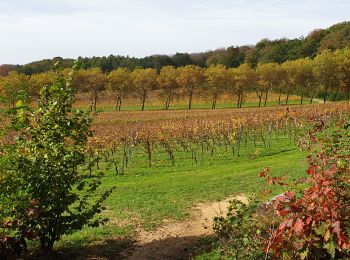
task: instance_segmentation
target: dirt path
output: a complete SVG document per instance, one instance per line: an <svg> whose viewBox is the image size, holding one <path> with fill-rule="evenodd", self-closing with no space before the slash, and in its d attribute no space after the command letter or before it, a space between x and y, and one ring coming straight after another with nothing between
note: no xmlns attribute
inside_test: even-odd
<svg viewBox="0 0 350 260"><path fill-rule="evenodd" d="M229 205L229 201L235 198L245 202L247 197L241 196L237 196L228 198L222 201L209 203L201 203L196 206L192 217L188 220L179 223L165 222L163 226L153 231L137 230L136 245L131 251L127 253L126 259L135 260L152 259L156 260L161 259L192 259L191 253L197 246L199 239L213 234L212 227L214 217L220 215L226 214Z"/></svg>

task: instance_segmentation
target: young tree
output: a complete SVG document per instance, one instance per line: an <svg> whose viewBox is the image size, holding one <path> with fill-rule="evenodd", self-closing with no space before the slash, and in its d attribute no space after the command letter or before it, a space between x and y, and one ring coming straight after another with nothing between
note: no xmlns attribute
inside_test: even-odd
<svg viewBox="0 0 350 260"><path fill-rule="evenodd" d="M127 94L131 89L131 74L129 70L125 68L119 68L115 70L110 72L108 76L108 81L107 90L111 93L112 93L116 100L116 110L121 110L121 105L123 96Z"/></svg>
<svg viewBox="0 0 350 260"><path fill-rule="evenodd" d="M268 95L269 91L273 89L274 86L278 86L280 81L280 76L279 71L280 65L276 63L268 63L264 64L258 64L257 69L256 67L256 72L258 76L258 84L261 88L261 94L259 98L259 106L260 106L262 94L264 91L265 95L264 106L268 105L267 104Z"/></svg>
<svg viewBox="0 0 350 260"><path fill-rule="evenodd" d="M34 230L40 241L41 250L45 252L51 252L55 241L59 240L64 235L80 229L87 224L96 225L105 221L101 218L93 219L96 213L101 212L101 204L112 191L103 192L100 198L94 194L100 183L101 174L88 174L83 168L86 162L86 146L88 138L91 134L90 127L92 120L88 115L80 111L72 111L72 105L75 99L74 90L71 85L71 79L67 81L59 76L51 86L46 86L41 90L39 108L33 112L28 111L19 101L12 118L14 129L18 130L19 136L11 150L5 151L8 156L7 174L0 182L0 193L7 198L12 198L11 205L12 212L16 212L19 222Z"/></svg>
<svg viewBox="0 0 350 260"><path fill-rule="evenodd" d="M193 65L187 65L187 66L179 68L179 75L177 79L178 82L181 87L184 88L187 93L188 99L188 108L191 109L192 107L192 101L194 93L194 91L203 85L205 81L204 72L203 74L203 69L197 66Z"/></svg>
<svg viewBox="0 0 350 260"><path fill-rule="evenodd" d="M300 88L302 88L303 89L298 92L301 92L301 105L302 103L304 94L310 97L310 103L311 105L314 96L317 91L318 87L317 81L314 76L313 70L314 66L314 61L310 58L304 58L300 60L302 73L302 77Z"/></svg>
<svg viewBox="0 0 350 260"><path fill-rule="evenodd" d="M233 90L235 94L237 97L237 107L242 107L243 100L245 91L255 86L256 84L256 75L255 70L251 68L249 64L245 63L236 68L230 70L233 78L233 84L234 82Z"/></svg>
<svg viewBox="0 0 350 260"><path fill-rule="evenodd" d="M131 73L133 85L133 89L137 96L141 98L142 104L141 110L144 111L145 103L146 99L148 96L149 91L153 89L157 86L157 71L154 69L149 68L145 69L141 69L139 68L137 69L136 69Z"/></svg>
<svg viewBox="0 0 350 260"><path fill-rule="evenodd" d="M302 72L301 64L300 64L299 60L294 60L292 61L288 61L284 62L281 66L284 70L286 73L286 82L285 86L286 98L286 103L284 104L288 105L289 97L291 93L292 92L296 93L297 91L300 87L302 83L303 79L301 74ZM301 102L302 102L303 96L302 94Z"/></svg>
<svg viewBox="0 0 350 260"><path fill-rule="evenodd" d="M75 87L84 92L88 92L90 95L91 99L91 103L90 110L96 112L96 108L98 99L100 92L104 90L107 83L106 77L105 76L99 68L93 68L85 70L81 70L77 72L74 78L74 82L73 83Z"/></svg>
<svg viewBox="0 0 350 260"><path fill-rule="evenodd" d="M281 99L282 93L287 93L286 104L287 105L288 103L289 95L292 90L291 89L291 85L290 80L287 73L285 66L282 63L277 69L276 74L277 72L278 79L275 86L273 86L273 90L278 93L278 105L281 105Z"/></svg>
<svg viewBox="0 0 350 260"><path fill-rule="evenodd" d="M24 74L19 73L15 71L11 71L8 75L4 77L0 77L0 95L5 97L7 101L11 106L13 108L15 107L15 103L19 95L27 95L28 89L28 78L29 77Z"/></svg>
<svg viewBox="0 0 350 260"><path fill-rule="evenodd" d="M338 71L338 66L337 61L334 54L330 50L326 49L316 56L314 60L314 70L315 76L319 83L323 88L324 96L324 103L326 103L327 97L330 91L331 91L337 87L339 83L338 76L339 78Z"/></svg>
<svg viewBox="0 0 350 260"><path fill-rule="evenodd" d="M218 96L221 93L226 89L227 89L232 81L232 79L229 71L225 66L221 65L217 65L215 66L211 66L204 71L205 75L207 88L212 96L212 109L215 109Z"/></svg>
<svg viewBox="0 0 350 260"><path fill-rule="evenodd" d="M161 69L161 70L159 75L157 79L158 84L162 92L166 99L165 105L165 109L168 110L172 97L174 93L178 87L179 86L177 80L178 74L178 70L173 66L166 66Z"/></svg>

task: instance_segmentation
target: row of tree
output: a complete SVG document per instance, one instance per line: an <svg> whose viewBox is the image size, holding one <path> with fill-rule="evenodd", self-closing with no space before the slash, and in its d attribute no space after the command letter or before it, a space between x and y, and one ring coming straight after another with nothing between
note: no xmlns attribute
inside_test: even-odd
<svg viewBox="0 0 350 260"><path fill-rule="evenodd" d="M282 63L289 60L294 60L308 57L313 58L323 50L328 49L334 50L344 48L350 46L350 22L343 22L334 25L326 29L317 29L311 32L305 37L290 39L285 38L273 40L263 39L255 45L239 46L233 46L204 52L192 53L177 53L174 55L154 55L141 58L130 57L128 56L112 55L100 57L79 57L78 61L84 69L99 67L105 74L121 67L127 68L133 70L138 67L145 68L153 68L159 70L165 66L171 66L180 67L188 65L195 65L201 67L207 67L220 64L230 68L237 67L246 61L254 67L260 63ZM14 70L29 75L49 71L58 60L64 68L69 68L73 66L74 60L57 57L52 59L47 59L30 63L25 65L4 65L0 66L0 75L7 75L9 71Z"/></svg>
<svg viewBox="0 0 350 260"><path fill-rule="evenodd" d="M193 65L189 65L177 68L173 66L164 66L158 74L157 69L147 68L137 68L132 71L126 68L119 68L109 73L103 73L100 68L80 69L74 76L73 83L77 90L83 93L88 93L91 98L91 109L96 110L97 102L102 91L106 91L112 95L116 102L116 110L120 110L124 98L129 96L139 98L141 102L141 109L144 110L145 104L150 93L154 92L164 99L165 109L168 109L175 94L186 95L188 99L188 108L191 109L194 94L211 95L212 99L212 108L216 107L217 98L222 94L227 93L236 96L237 107L242 107L247 92L255 92L259 100L259 106L267 104L268 96L271 91L279 94L278 104L281 104L281 95L286 94L286 105L291 94L301 95L301 105L305 97L309 97L311 103L313 98L322 94L325 102L330 93L336 101L340 93L346 94L350 99L350 47L335 51L324 50L313 59L306 58L285 62L281 64L275 63L258 64L254 69L249 63L244 63L236 68L228 68L222 65L213 65L206 69ZM37 97L41 88L51 84L55 80L55 75L52 71L29 76L14 71L7 76L0 78L0 93L13 105L18 95L28 93L32 97Z"/></svg>

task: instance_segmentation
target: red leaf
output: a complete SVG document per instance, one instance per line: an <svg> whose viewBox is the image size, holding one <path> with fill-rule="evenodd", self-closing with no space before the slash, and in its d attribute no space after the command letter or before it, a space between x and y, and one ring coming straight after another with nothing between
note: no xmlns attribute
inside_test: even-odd
<svg viewBox="0 0 350 260"><path fill-rule="evenodd" d="M287 220L286 221L286 226L291 227L293 223L293 219L292 218Z"/></svg>
<svg viewBox="0 0 350 260"><path fill-rule="evenodd" d="M290 200L292 200L293 199L295 195L294 192L290 191L289 191L285 193L285 196Z"/></svg>
<svg viewBox="0 0 350 260"><path fill-rule="evenodd" d="M328 187L324 189L323 194L326 195L330 192L332 191L332 189Z"/></svg>
<svg viewBox="0 0 350 260"><path fill-rule="evenodd" d="M287 224L285 220L284 222L283 222L279 225L278 230L282 231L286 228Z"/></svg>
<svg viewBox="0 0 350 260"><path fill-rule="evenodd" d="M317 166L313 165L312 166L311 165L307 171L307 174L311 175L315 173L315 171L317 168Z"/></svg>
<svg viewBox="0 0 350 260"><path fill-rule="evenodd" d="M311 223L312 219L311 217L308 217L305 221L306 224L309 225Z"/></svg>
<svg viewBox="0 0 350 260"><path fill-rule="evenodd" d="M333 231L336 235L337 233L338 239L340 236L340 230L341 232L340 227L340 223L341 222L337 221L335 223L334 221L333 227Z"/></svg>
<svg viewBox="0 0 350 260"><path fill-rule="evenodd" d="M269 171L270 171L268 167L265 167L263 171L260 172L259 177L263 178L264 177L268 176Z"/></svg>
<svg viewBox="0 0 350 260"><path fill-rule="evenodd" d="M291 212L287 210L278 210L277 213L279 216L284 216L289 214Z"/></svg>
<svg viewBox="0 0 350 260"><path fill-rule="evenodd" d="M302 232L304 225L304 223L299 217L294 225L294 229L298 234Z"/></svg>

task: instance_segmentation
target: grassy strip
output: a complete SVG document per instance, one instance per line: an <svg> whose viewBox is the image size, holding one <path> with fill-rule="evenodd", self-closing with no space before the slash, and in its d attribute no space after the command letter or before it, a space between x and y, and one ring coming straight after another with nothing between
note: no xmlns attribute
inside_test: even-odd
<svg viewBox="0 0 350 260"><path fill-rule="evenodd" d="M117 177L113 169L106 170L106 175L103 181L102 189L107 189L113 186L117 187L116 191L109 197L106 203L107 209L103 214L110 218L110 222L105 226L93 229L87 228L65 237L58 243L56 248L81 248L110 238L133 236L135 225L140 225L147 229L152 229L160 225L164 219L174 219L180 221L189 217L192 207L199 202L220 200L228 196L236 194L251 194L257 192L258 188L263 188L265 184L264 180L258 178L258 174L264 167L269 166L274 174L289 176L292 180L300 177L306 169L305 154L299 150L285 139L281 139L278 146L273 149L262 151L261 155L254 159L246 155L240 158L231 158L221 155L196 165L189 160L185 160L173 166L160 166L149 168L146 163L137 164L138 158L133 164L138 174L132 173ZM274 190L276 194L280 190Z"/></svg>

